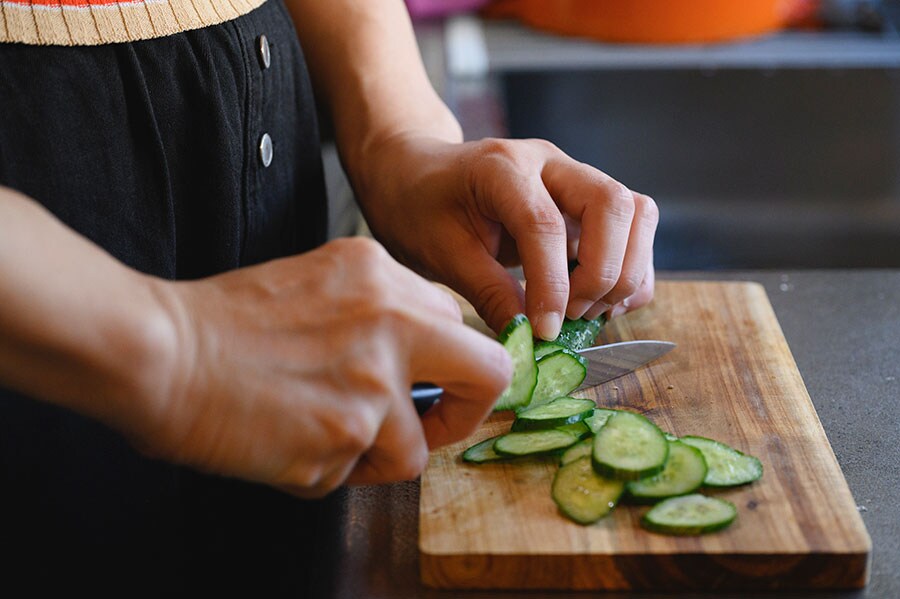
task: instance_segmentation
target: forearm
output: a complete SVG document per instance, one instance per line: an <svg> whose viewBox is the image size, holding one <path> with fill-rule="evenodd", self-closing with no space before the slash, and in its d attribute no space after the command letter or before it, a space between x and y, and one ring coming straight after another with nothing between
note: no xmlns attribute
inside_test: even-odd
<svg viewBox="0 0 900 599"><path fill-rule="evenodd" d="M407 12L402 0L286 0L303 46L318 95L332 113L339 147L344 165L359 193L365 186L366 166L388 140L405 135L429 137L454 142L463 140L458 122L431 86L423 67Z"/></svg>
<svg viewBox="0 0 900 599"><path fill-rule="evenodd" d="M119 423L122 410L140 410L140 392L152 384L154 365L165 357L167 344L174 343L174 336L146 277L130 270L69 229L32 200L0 186L0 384L113 424Z"/></svg>

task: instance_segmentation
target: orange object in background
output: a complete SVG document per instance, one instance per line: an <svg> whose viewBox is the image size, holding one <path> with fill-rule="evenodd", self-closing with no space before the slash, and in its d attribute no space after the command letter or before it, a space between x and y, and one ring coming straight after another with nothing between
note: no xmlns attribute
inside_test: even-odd
<svg viewBox="0 0 900 599"><path fill-rule="evenodd" d="M497 0L485 9L485 16L514 17L536 28L567 35L584 36L607 41L635 43L690 43L715 42L766 34L781 29L796 15L801 6L810 4L810 0Z"/></svg>

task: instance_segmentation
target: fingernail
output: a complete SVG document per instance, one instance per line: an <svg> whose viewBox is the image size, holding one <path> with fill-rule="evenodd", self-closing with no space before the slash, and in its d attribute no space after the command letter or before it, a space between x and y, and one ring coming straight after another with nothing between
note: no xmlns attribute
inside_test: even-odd
<svg viewBox="0 0 900 599"><path fill-rule="evenodd" d="M545 340L553 340L557 338L560 332L562 323L562 315L557 312L548 312L543 316L538 324L537 330L538 336Z"/></svg>
<svg viewBox="0 0 900 599"><path fill-rule="evenodd" d="M610 319L623 315L628 312L628 305L624 302L621 304L619 304L614 307L609 316Z"/></svg>
<svg viewBox="0 0 900 599"><path fill-rule="evenodd" d="M576 299L569 302L567 312L568 318L576 319L582 317L586 311L594 305L594 301L586 300Z"/></svg>
<svg viewBox="0 0 900 599"><path fill-rule="evenodd" d="M609 309L611 305L601 302L597 302L584 314L584 318L588 320L593 320L597 318Z"/></svg>

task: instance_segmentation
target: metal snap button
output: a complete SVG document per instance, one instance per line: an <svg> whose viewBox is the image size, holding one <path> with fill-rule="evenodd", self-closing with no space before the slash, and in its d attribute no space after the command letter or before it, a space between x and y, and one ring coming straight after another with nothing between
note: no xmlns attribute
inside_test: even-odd
<svg viewBox="0 0 900 599"><path fill-rule="evenodd" d="M273 159L273 145L271 137L268 133L264 133L260 139L259 148L259 157L261 162L264 167L269 167Z"/></svg>
<svg viewBox="0 0 900 599"><path fill-rule="evenodd" d="M261 34L258 40L258 50L259 56L263 69L268 69L271 64L271 58L270 47L266 36Z"/></svg>

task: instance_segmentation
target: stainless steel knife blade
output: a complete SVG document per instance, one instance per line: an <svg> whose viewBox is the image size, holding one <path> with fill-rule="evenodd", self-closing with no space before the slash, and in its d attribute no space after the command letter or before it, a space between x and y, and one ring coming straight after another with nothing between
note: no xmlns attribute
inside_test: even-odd
<svg viewBox="0 0 900 599"><path fill-rule="evenodd" d="M676 347L675 343L655 340L638 340L595 346L577 351L587 362L587 372L584 380L577 390L595 386L629 373L664 355ZM420 415L429 409L434 402L439 399L443 391L441 388L427 383L417 383L412 390L411 395Z"/></svg>
<svg viewBox="0 0 900 599"><path fill-rule="evenodd" d="M578 390L595 386L627 374L644 365L664 355L676 347L675 343L653 340L639 340L622 342L586 348L577 352L587 360L587 375Z"/></svg>

